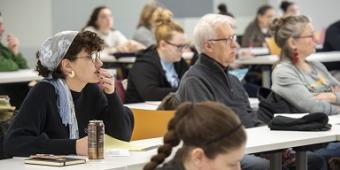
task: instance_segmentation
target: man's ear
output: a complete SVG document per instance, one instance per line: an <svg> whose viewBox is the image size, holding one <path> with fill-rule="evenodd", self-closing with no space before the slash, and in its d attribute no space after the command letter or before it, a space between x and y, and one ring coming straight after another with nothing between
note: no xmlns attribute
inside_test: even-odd
<svg viewBox="0 0 340 170"><path fill-rule="evenodd" d="M212 49L212 43L214 42L207 41L205 43L204 41L203 47L205 51L210 52L214 49Z"/></svg>

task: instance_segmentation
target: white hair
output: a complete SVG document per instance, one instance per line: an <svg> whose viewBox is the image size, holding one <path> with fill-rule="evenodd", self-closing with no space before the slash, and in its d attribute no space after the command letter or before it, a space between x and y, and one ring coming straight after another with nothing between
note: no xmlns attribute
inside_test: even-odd
<svg viewBox="0 0 340 170"><path fill-rule="evenodd" d="M199 21L195 27L193 33L193 42L199 54L203 52L204 43L208 40L217 38L216 31L216 26L220 24L227 24L231 26L232 27L234 27L235 23L233 18L229 16L218 14L205 14Z"/></svg>

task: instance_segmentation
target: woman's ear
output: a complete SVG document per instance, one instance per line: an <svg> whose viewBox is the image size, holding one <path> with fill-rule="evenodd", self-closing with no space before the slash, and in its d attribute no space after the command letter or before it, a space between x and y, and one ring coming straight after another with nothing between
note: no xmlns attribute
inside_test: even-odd
<svg viewBox="0 0 340 170"><path fill-rule="evenodd" d="M159 43L159 48L162 49L166 47L167 45L167 43L163 40L162 39Z"/></svg>
<svg viewBox="0 0 340 170"><path fill-rule="evenodd" d="M287 41L287 44L289 48L294 49L296 48L296 40L294 38L290 37Z"/></svg>
<svg viewBox="0 0 340 170"><path fill-rule="evenodd" d="M201 167L204 163L206 159L207 159L203 149L201 148L194 148L190 153L192 163L197 167Z"/></svg>
<svg viewBox="0 0 340 170"><path fill-rule="evenodd" d="M70 73L74 70L72 64L70 60L66 59L62 59L61 64L61 70L65 73L63 74L67 74L66 75Z"/></svg>

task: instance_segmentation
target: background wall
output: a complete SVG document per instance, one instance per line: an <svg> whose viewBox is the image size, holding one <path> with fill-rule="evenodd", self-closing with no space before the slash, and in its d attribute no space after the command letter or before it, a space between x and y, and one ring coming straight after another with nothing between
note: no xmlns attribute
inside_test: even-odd
<svg viewBox="0 0 340 170"><path fill-rule="evenodd" d="M141 9L148 0L25 0L0 0L0 7L6 30L5 34L12 33L20 39L21 45L21 50L27 58L32 67L35 63L34 55L43 40L57 32L65 30L80 30L86 23L92 10L97 6L101 5L105 5L111 8L115 21L115 27L128 37L132 36L136 27ZM222 2L226 3L230 12L234 14L236 18L237 29L236 32L241 35L248 23L253 19L258 7L264 4L268 3L276 7L280 4L281 0L183 0L158 0L173 11L176 19L184 28L190 39L192 31L197 21L203 14L208 13L217 12L217 5ZM340 19L340 14L337 12L340 5L340 0L291 0L298 4L302 13L311 17L317 31L327 27L331 23ZM2 38L2 42L6 39ZM321 12L326 10L328 12Z"/></svg>

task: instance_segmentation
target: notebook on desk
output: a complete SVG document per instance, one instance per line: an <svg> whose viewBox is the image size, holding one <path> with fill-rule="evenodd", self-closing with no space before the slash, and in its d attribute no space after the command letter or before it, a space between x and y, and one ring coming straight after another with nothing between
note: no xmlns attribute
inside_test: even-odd
<svg viewBox="0 0 340 170"><path fill-rule="evenodd" d="M65 166L80 164L82 164L86 163L86 159L75 158L63 156L52 155L42 154L37 154L39 155L34 155L27 159L25 159L25 164L37 165L50 166L60 167Z"/></svg>
<svg viewBox="0 0 340 170"><path fill-rule="evenodd" d="M132 142L130 142L122 141L107 135L105 135L104 144L105 150L107 150L114 149L112 150L119 149L125 149L131 151L145 151L149 150L154 149L161 145L162 144L157 141L155 142L149 142L145 144L139 144Z"/></svg>

